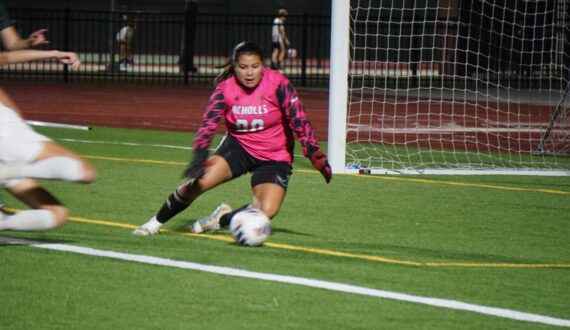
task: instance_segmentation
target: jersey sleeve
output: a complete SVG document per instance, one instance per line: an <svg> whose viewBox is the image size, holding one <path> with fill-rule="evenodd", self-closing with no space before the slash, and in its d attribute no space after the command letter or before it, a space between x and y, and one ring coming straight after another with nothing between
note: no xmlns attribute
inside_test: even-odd
<svg viewBox="0 0 570 330"><path fill-rule="evenodd" d="M290 127L303 148L303 153L305 157L309 157L316 151L320 149L320 146L313 131L309 120L308 119L302 102L295 87L291 83L288 79L283 79L280 83L277 90L277 98L279 102Z"/></svg>
<svg viewBox="0 0 570 330"><path fill-rule="evenodd" d="M202 123L195 137L193 147L195 152L199 150L207 150L210 145L224 113L226 106L223 93L219 85L210 97L208 104L202 116Z"/></svg>

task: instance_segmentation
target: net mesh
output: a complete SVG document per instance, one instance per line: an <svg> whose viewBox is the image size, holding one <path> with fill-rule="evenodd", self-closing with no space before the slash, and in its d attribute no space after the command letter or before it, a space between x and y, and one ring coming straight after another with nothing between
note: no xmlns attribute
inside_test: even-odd
<svg viewBox="0 0 570 330"><path fill-rule="evenodd" d="M419 1L351 0L349 88L347 122L347 166L392 170L458 169L463 170L531 170L570 169L570 125L568 109L569 46L570 38L568 6L565 0L501 1Z"/></svg>

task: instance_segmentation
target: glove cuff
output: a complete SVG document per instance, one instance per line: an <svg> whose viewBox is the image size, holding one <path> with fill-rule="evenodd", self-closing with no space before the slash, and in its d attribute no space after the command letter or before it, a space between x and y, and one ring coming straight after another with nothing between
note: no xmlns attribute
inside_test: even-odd
<svg viewBox="0 0 570 330"><path fill-rule="evenodd" d="M206 149L195 149L192 157L191 163L202 162L203 162L207 159L208 155L208 150Z"/></svg>

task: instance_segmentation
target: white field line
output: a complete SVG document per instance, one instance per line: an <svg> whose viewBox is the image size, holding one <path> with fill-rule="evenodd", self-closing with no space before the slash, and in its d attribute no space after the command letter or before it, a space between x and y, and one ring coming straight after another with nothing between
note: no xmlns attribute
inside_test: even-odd
<svg viewBox="0 0 570 330"><path fill-rule="evenodd" d="M130 142L103 141L89 140L82 140L66 138L59 138L56 140L60 141L71 142L75 143L96 144L117 145L121 145L141 147L148 147L165 148L172 149L189 150L193 150L193 147L161 144L146 144ZM295 154L295 157L305 157L301 154ZM210 149L211 152L215 149Z"/></svg>
<svg viewBox="0 0 570 330"><path fill-rule="evenodd" d="M478 313L508 319L565 327L570 327L570 320L562 319L536 314L522 312L508 309L472 304L454 300L417 296L401 293L367 288L346 284L318 280L299 277L256 272L227 267L206 265L191 262L141 255L103 250L63 244L54 244L15 238L0 237L0 242L10 244L17 244L30 246L43 249L75 253L85 255L103 257L147 264L193 270L222 275L284 283L353 294L383 298L463 311Z"/></svg>
<svg viewBox="0 0 570 330"><path fill-rule="evenodd" d="M92 144L100 144L115 145L138 146L145 147L149 147L168 148L173 149L192 150L192 147L182 146L169 145L161 144L145 144L129 142L123 142L105 141L85 140L81 140L65 138L57 139L57 140L61 141L81 143Z"/></svg>

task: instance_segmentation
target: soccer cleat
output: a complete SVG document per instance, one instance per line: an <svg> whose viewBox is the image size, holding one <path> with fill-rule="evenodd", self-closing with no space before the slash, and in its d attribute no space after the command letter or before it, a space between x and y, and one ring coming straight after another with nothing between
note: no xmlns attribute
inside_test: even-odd
<svg viewBox="0 0 570 330"><path fill-rule="evenodd" d="M134 235L141 236L148 236L158 234L159 231L162 225L163 224L159 223L154 217L149 220L149 221L137 228L132 231L133 236Z"/></svg>
<svg viewBox="0 0 570 330"><path fill-rule="evenodd" d="M205 217L198 220L190 227L190 232L198 234L207 231L216 231L220 229L220 225L219 222L221 217L226 214L230 213L233 209L228 205L222 202L211 215Z"/></svg>
<svg viewBox="0 0 570 330"><path fill-rule="evenodd" d="M150 230L150 229L143 226L140 226L132 231L133 236L134 235L141 236L148 236L153 235L158 233L158 230L154 231Z"/></svg>

